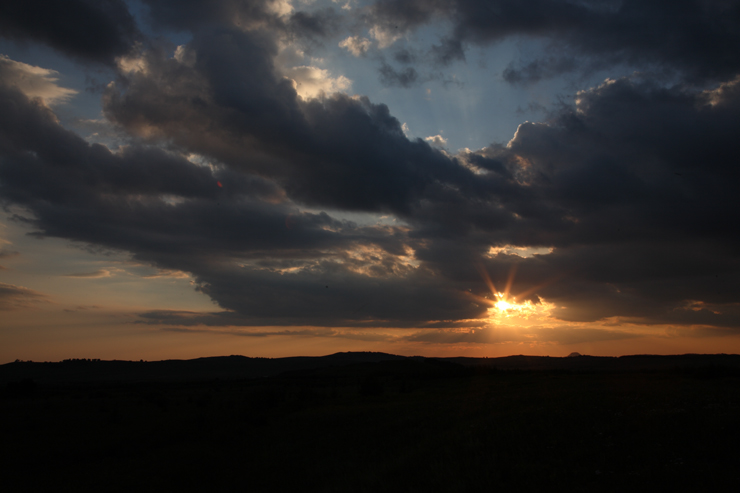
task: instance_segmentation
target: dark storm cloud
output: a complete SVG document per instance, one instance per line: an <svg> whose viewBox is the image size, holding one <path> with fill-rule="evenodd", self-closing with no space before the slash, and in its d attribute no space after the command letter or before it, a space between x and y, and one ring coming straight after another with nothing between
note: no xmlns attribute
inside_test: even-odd
<svg viewBox="0 0 740 493"><path fill-rule="evenodd" d="M577 322L587 322L610 317L622 317L642 323L698 324L731 327L740 325L736 295L740 286L735 279L739 269L737 255L729 249L705 243L654 241L640 241L566 248L540 258L520 260L512 294L529 291L528 298L534 293L557 305L552 313L560 319ZM504 272L499 272L497 278L506 279Z"/></svg>
<svg viewBox="0 0 740 493"><path fill-rule="evenodd" d="M737 82L729 82L717 91L703 92L662 88L639 80L621 79L578 94L576 110L567 109L548 123L524 123L507 146L497 145L459 157L485 173L479 175L476 186L491 193L488 201L475 203L481 214L470 208L471 200L461 200L450 214L465 218L471 226L502 234L499 242L536 245L563 246L580 243L623 242L634 240L657 240L716 239L736 243L736 235L728 233L726 225L738 219L731 184L740 177L735 161L740 150L733 121L738 112ZM424 208L419 208L415 218L432 218L444 212L440 209L444 201L460 199L454 194L448 193L429 205L430 212L424 215ZM458 221L458 229L467 227Z"/></svg>
<svg viewBox="0 0 740 493"><path fill-rule="evenodd" d="M279 2L266 0L245 1L241 0L143 0L148 7L147 16L155 28L164 28L178 30L198 31L207 27L235 25L240 28L268 28L274 32L309 41L320 42L325 38L335 35L341 27L342 17L334 8L328 7L310 12L302 11L281 12Z"/></svg>
<svg viewBox="0 0 740 493"><path fill-rule="evenodd" d="M737 268L737 236L725 226L738 221L732 188L737 172L733 163L737 152L732 121L737 112L737 83L728 83L715 92L703 93L660 89L649 84L624 79L612 82L580 95L577 112L567 111L549 125L524 124L508 147L495 146L467 158L468 163L491 172L480 177L475 188L489 191L489 197L469 196L450 186L430 187L408 217L415 227L411 234L417 259L450 282L480 284L480 273L473 268L475 258L493 244L548 245L560 248L551 256L524 260L495 257L485 265L498 279L505 279L512 260L521 263L516 282L520 292L532 289L551 300L562 301L569 309L555 312L563 319L585 321L614 316L632 317L647 322L703 323L729 326L738 325L731 304L739 286L735 283ZM725 305L715 311L691 304L692 300ZM681 177L692 176L690 183Z"/></svg>
<svg viewBox="0 0 740 493"><path fill-rule="evenodd" d="M472 165L486 171L480 181L492 191L492 199L486 203L441 197L416 211L414 235L440 238L417 250L417 258L451 278L472 280L476 274L472 267L446 261L477 248L480 254L486 244L540 245L556 247L553 254L523 259L500 253L483 264L502 285L512 264L518 264L514 293L538 294L562 307L553 312L564 320L589 321L615 316L630 317L649 323L685 323L738 326L737 306L740 237L730 225L740 222L740 211L735 203L734 185L740 177L736 164L739 151L736 128L732 122L738 114L738 81L728 82L716 90L704 92L661 88L639 80L621 79L579 94L575 111L567 110L548 124L523 124L507 147L498 145L464 157ZM456 234L468 238L464 243L447 239Z"/></svg>
<svg viewBox="0 0 740 493"><path fill-rule="evenodd" d="M341 27L342 18L333 8L326 8L316 12L309 13L300 11L291 14L287 23L288 31L292 34L301 38L312 40L319 40L330 37L338 33Z"/></svg>
<svg viewBox="0 0 740 493"><path fill-rule="evenodd" d="M301 213L289 202L274 202L279 193L261 197L246 185L263 179L251 174L250 162L232 161L235 171L213 171L155 147L132 145L115 154L103 146L90 144L60 127L49 109L10 87L0 92L3 161L0 167L0 191L5 199L27 206L37 217L35 224L46 234L132 251L137 258L168 268L192 272L201 291L218 300L220 305L247 315L250 323L327 324L372 322L377 325L413 325L422 320L472 318L484 310L459 294L456 288L422 270L413 269L399 256L406 255L404 229L385 227L360 227L333 219L326 214ZM228 138L234 121L240 140L254 132L256 151L285 160L279 141L291 152L291 137L306 135L298 150L303 159L279 174L291 196L303 197L296 179L316 201L331 204L346 202L359 209L366 199L377 201L377 208L409 208L415 199L404 187L423 189L424 181L468 177L470 173L421 141L409 142L385 107L341 96L302 104L300 118L296 123L290 110L298 105L295 92L280 120L273 110L280 102L281 88L262 87L254 90L270 100L252 104L251 94L223 91L219 103L196 105L180 112L180 127L171 122L151 132L187 130L189 110L202 121L198 108L224 119L213 125ZM271 111L273 129L283 130L285 135L266 136L252 119L264 110ZM233 258L245 259L242 267L234 270ZM187 86L197 78L181 78ZM354 166L352 170L340 169L343 164ZM321 183L323 195L313 190Z"/></svg>
<svg viewBox="0 0 740 493"><path fill-rule="evenodd" d="M21 1L8 1L0 3L0 36L19 41L37 41L48 45L73 58L107 64L113 64L115 58L127 54L135 43L141 36L125 3L121 0L25 0Z"/></svg>
<svg viewBox="0 0 740 493"><path fill-rule="evenodd" d="M453 288L441 286L422 271L416 272L397 258L402 249L403 232L391 228L361 227L331 219L327 214L300 213L292 205L249 200L251 190L242 188L230 195L228 189L235 186L234 181L155 148L133 146L115 155L103 146L91 145L58 126L49 109L8 88L0 94L3 161L0 166L0 191L5 199L27 206L37 216L35 223L44 233L130 251L137 257L164 267L193 272L200 290L217 300L222 306L243 313L242 324L333 324L372 320L379 325L399 323L413 324L422 310L426 317L455 318L478 315L481 311L466 300L462 305ZM248 263L237 269L228 261L236 257ZM165 200L170 194L183 202L172 204ZM215 183L218 177L225 181L222 188ZM361 253L352 253L355 244Z"/></svg>
<svg viewBox="0 0 740 493"><path fill-rule="evenodd" d="M435 20L439 16L451 11L452 2L448 0L413 0L403 1L381 0L372 4L364 14L368 23L378 23L388 30L392 29L404 33Z"/></svg>
<svg viewBox="0 0 740 493"><path fill-rule="evenodd" d="M740 62L736 54L740 48L740 2L720 0L686 0L676 1L654 0L594 0L590 1L542 0L523 2L516 0L381 0L372 6L368 15L368 23L385 27L398 26L406 32L431 22L443 19L451 21L451 31L435 48L439 62L449 62L464 58L464 45L494 43L509 37L522 36L546 40L553 55L541 60L520 61L506 70L505 77L511 82L531 81L594 64L598 65L623 63L638 66L649 64L672 71L678 71L694 81L717 80L733 76L740 70ZM578 64L571 56L579 56Z"/></svg>
<svg viewBox="0 0 740 493"><path fill-rule="evenodd" d="M132 251L143 256L171 254L241 251L260 249L297 249L319 245L334 234L321 228L337 229L343 226L325 214L301 214L292 206L275 201L281 198L278 188L272 183L228 170L212 170L192 163L177 155L151 147L131 146L115 154L103 146L90 144L59 126L49 109L11 89L2 89L0 93L0 150L2 157L0 168L0 192L3 198L29 207L39 218L38 224L45 233Z"/></svg>
<svg viewBox="0 0 740 493"><path fill-rule="evenodd" d="M2 131L0 150L3 154L3 196L19 202L38 200L66 200L83 202L93 193L124 193L137 194L168 193L191 197L216 197L216 180L208 170L156 148L130 147L116 157L104 146L90 144L59 126L53 113L39 101L30 101L16 89L0 87L0 127Z"/></svg>
<svg viewBox="0 0 740 493"><path fill-rule="evenodd" d="M483 279L486 272L499 291L513 277L512 293L537 304L548 301L559 319L581 323L613 317L639 323L739 327L737 295L740 290L740 239L733 225L740 223L734 188L738 180L740 84L736 78L706 91L683 85L667 88L636 77L609 81L577 95L576 105L555 111L548 122L521 124L511 142L453 156L405 136L400 124L385 105L341 94L304 99L274 65L286 33L264 4L224 2L187 4L150 2L153 20L171 28L193 30L193 39L174 56L153 42L103 93L105 115L123 133L136 138L117 152L87 142L61 127L43 102L31 100L4 80L0 92L0 196L31 211L40 233L132 252L137 259L192 274L197 287L226 311L203 316L194 325L301 325L389 327L469 327L480 324L490 303L480 297L491 294ZM583 57L603 48L586 48L585 19L609 19L629 30L674 11L660 8L649 17L640 5L542 2L526 10L513 2L492 2L471 21L480 3L457 2L451 20L470 24L470 33L448 39L462 43L490 41L518 33L564 40ZM376 19L406 16L398 27L404 31L428 21L453 4L420 2L378 5ZM689 73L701 64L674 60L665 46L647 49L643 58L630 59L641 41L615 52L626 60L671 64ZM346 210L394 215L399 226L359 225L339 218ZM547 247L553 253L520 256L490 247ZM547 340L563 342L599 338L594 333L550 333ZM188 316L159 312L147 316L153 323L184 323ZM729 73L731 64L711 57L712 77ZM605 47L622 39L603 23ZM488 31L486 20L492 7L499 31ZM712 17L697 17L698 32ZM717 36L731 38L735 34L719 30Z"/></svg>
<svg viewBox="0 0 740 493"><path fill-rule="evenodd" d="M455 320L463 318L477 318L485 309L475 305L451 284L445 285L428 272L405 269L401 266L393 266L400 271L390 275L369 275L350 271L342 264L326 261L293 274L278 275L266 269L254 269L210 271L197 278L202 284L201 291L218 300L221 306L249 316L251 325L265 325L273 323L277 313L285 325L315 325L334 326L357 325L398 327L415 326L426 320Z"/></svg>
<svg viewBox="0 0 740 493"><path fill-rule="evenodd" d="M461 184L472 180L472 173L422 140L410 141L405 137L399 121L390 114L387 106L337 93L320 100L304 101L298 98L291 82L276 73L271 59L277 54L274 40L264 34L221 29L197 34L190 48L197 54L194 67L185 66L174 59L151 58L147 72L134 73L109 88L104 97L106 114L113 121L153 141L167 139L191 151L210 155L241 171L259 174L279 182L293 198L308 204L364 211L405 211L423 195L425 189L440 180Z"/></svg>
<svg viewBox="0 0 740 493"><path fill-rule="evenodd" d="M143 128L157 139L174 139L184 152L202 152L232 165L211 170L154 147L132 145L116 155L60 128L47 108L8 88L3 92L1 192L5 198L29 207L38 216L37 226L46 234L124 249L161 267L192 272L200 290L234 313L242 324L424 326L430 320L454 321L481 317L487 307L464 293L484 295L481 267L501 286L515 263L518 267L512 292L537 303L540 296L561 306L554 313L565 320L590 321L611 316L649 322L737 326L733 297L738 291L737 237L725 227L739 219L732 200L737 146L732 124L738 109L738 84L732 81L711 92L663 89L637 80L616 80L580 94L576 110L567 110L548 124L523 124L508 146L496 146L459 156L469 171L419 141L410 143L399 131L397 121L367 101L339 97L303 102L294 97L278 104L290 89L256 87L255 91L273 99L252 105L250 95L225 92L214 101L208 78L177 61L158 60L157 70L124 79L130 103L114 101L133 115L146 108L145 121L128 119L129 129ZM374 190L380 209L391 206L411 224L411 229L360 227L320 214L300 213L291 202L306 197L296 192L292 180L328 180L334 188L325 187L313 200L335 207L355 181L338 168L355 150L364 151L374 144L373 156L404 157L404 145L422 149L417 167L426 166L427 185L414 194L391 195L385 183ZM358 157L345 165L369 182L393 181L397 171ZM502 254L485 256L491 245L555 246L555 253L524 258ZM138 83L153 90L169 69L179 74L185 97L174 83L169 93L139 95ZM287 109L260 128L249 119L277 106ZM411 247L418 269L402 258ZM330 167L321 162L326 156L339 156ZM213 135L197 134L205 121ZM333 127L342 127L341 140L332 133ZM168 203L162 196L172 195L180 202ZM338 103L346 111L327 111ZM237 134L246 144L228 140ZM363 124L353 128L354 117Z"/></svg>
<svg viewBox="0 0 740 493"><path fill-rule="evenodd" d="M210 1L198 0L143 0L149 9L147 13L155 28L167 28L179 30L196 30L204 26L227 25L234 23L252 25L276 23L275 14L268 9L270 2L263 1L217 0Z"/></svg>

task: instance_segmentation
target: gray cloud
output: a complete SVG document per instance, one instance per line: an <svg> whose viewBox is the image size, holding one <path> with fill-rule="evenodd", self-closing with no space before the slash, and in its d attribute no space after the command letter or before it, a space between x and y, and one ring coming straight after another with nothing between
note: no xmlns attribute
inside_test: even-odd
<svg viewBox="0 0 740 493"><path fill-rule="evenodd" d="M122 0L25 0L21 2L3 2L0 6L0 36L19 41L32 40L47 44L65 54L80 60L112 65L116 57L128 54L135 43L142 38L126 5Z"/></svg>
<svg viewBox="0 0 740 493"><path fill-rule="evenodd" d="M176 1L170 0L144 0L145 4L149 7L148 16L155 28L166 28L180 30L195 30L203 26L209 26L234 23L248 27L268 24L276 21L276 14L268 9L271 2L265 1L242 2L237 0L217 0L213 1L191 0Z"/></svg>
<svg viewBox="0 0 740 493"><path fill-rule="evenodd" d="M569 72L573 72L578 68L585 69L584 64L579 62L573 58L561 57L552 57L545 59L537 59L524 64L520 61L518 65L510 64L504 71L502 75L505 80L512 84L526 84L535 82Z"/></svg>
<svg viewBox="0 0 740 493"><path fill-rule="evenodd" d="M621 79L581 93L576 111L566 110L548 124L523 124L508 146L493 146L467 157L468 162L487 172L482 179L500 203L478 204L474 212L466 201L439 201L416 213L419 235L448 236L455 231L468 237L469 248L479 236L481 250L486 243L555 246L554 254L524 259L500 254L486 266L497 279L506 279L506 270L496 265L516 262L518 291L527 291L551 278L558 280L535 291L569 308L554 312L563 319L584 321L613 316L632 316L643 321L737 325L734 303L738 262L737 235L728 234L727 226L739 220L730 185L738 178L734 161L738 151L730 121L737 113L736 81L724 85L718 90L707 92L662 89L637 80ZM477 273L444 260L465 254L459 243L434 242L417 251L417 257L448 272L448 276L472 279ZM684 310L688 299L723 304L718 314L703 310ZM518 216L506 216L501 208Z"/></svg>
<svg viewBox="0 0 740 493"><path fill-rule="evenodd" d="M527 291L534 302L537 294L568 308L554 312L562 319L584 321L616 316L649 322L698 323L730 327L738 322L729 304L738 287L730 274L736 267L735 242L723 225L736 219L737 212L730 202L729 183L716 180L733 172L734 142L726 131L737 107L736 83L729 83L714 92L669 91L624 78L580 94L576 111L566 110L549 124L523 124L508 147L494 146L458 158L484 172L474 175L420 141L410 143L397 130L397 120L388 119L392 132L372 134L370 141L389 157L414 147L443 165L425 170L429 185L415 193L392 194L384 181L397 180L399 171L362 160L352 165L383 186L355 189L377 194L351 198L358 210L371 199L392 208L409 222L411 229L360 227L324 214L300 213L294 203L307 197L290 180L329 179L335 187L308 191L309 203L348 207L342 187L359 185L320 163L322 156L335 155L337 166L350 156L342 140L325 131L334 116L352 136L345 111L329 111L317 105L347 105L351 115L364 111L363 125L382 125L365 112L377 110L366 101L331 99L300 106L298 124L289 119L271 139L299 135L293 125L322 138L323 147L309 141L296 151L306 158L313 149L319 166L296 169L284 161L284 150L273 151L284 167L260 177L261 168L250 161L249 151L270 160L271 143L259 140L261 130L254 130L254 148L243 148L246 159L223 159L232 166L211 170L154 147L133 145L115 154L103 147L88 144L57 125L46 108L23 102L26 96L9 89L4 132L8 137L2 170L3 196L32 208L44 233L133 251L137 257L167 268L192 272L201 291L241 317L240 324L281 324L422 326L431 320L451 321L482 317L486 307L472 302L463 292L485 293L478 262L496 279L505 279L512 265L519 265L514 292ZM179 126L167 118L153 131L176 137L177 130L194 136L181 142L182 150L221 157L219 143L228 142L228 130L202 148L190 126L233 106L227 93L222 104L202 105L206 118L187 105ZM525 258L503 254L486 258L487 249L496 244L555 246L555 253ZM713 309L685 308L691 300L713 305ZM131 105L115 102L129 111L146 104L134 98ZM688 133L677 145L665 132ZM317 112L324 121L313 127L311 112ZM703 148L710 165L697 164ZM702 172L687 184L682 175ZM414 258L401 259L411 250Z"/></svg>
<svg viewBox="0 0 740 493"><path fill-rule="evenodd" d="M311 43L320 43L325 39L335 35L341 27L342 15L331 6L309 12L301 10L295 11L286 8L290 3L277 0L258 0L246 2L239 0L143 0L149 8L147 14L151 23L157 28L163 29L185 30L195 32L207 27L222 26L232 26L249 30L262 29Z"/></svg>
<svg viewBox="0 0 740 493"><path fill-rule="evenodd" d="M592 63L627 64L635 66L653 66L682 74L690 81L721 80L735 75L740 69L740 63L735 55L740 45L740 3L733 1L705 0L666 3L661 0L593 0L589 1L545 0L522 2L515 0L380 0L371 7L367 16L368 25L396 26L406 33L427 24L445 19L451 21L451 30L433 49L439 62L446 63L464 59L465 45L495 43L507 38L521 36L544 40L554 55L541 59L522 61L521 68L511 67L503 74L509 82L530 82L567 71L582 69Z"/></svg>
<svg viewBox="0 0 740 493"><path fill-rule="evenodd" d="M419 84L419 75L413 67L407 67L401 70L397 70L387 63L383 63L380 69L380 80L383 85L392 87L393 86L398 86L406 88Z"/></svg>
<svg viewBox="0 0 740 493"><path fill-rule="evenodd" d="M196 67L190 68L172 59L153 58L148 64L149 72L133 74L109 88L104 100L107 117L131 131L155 142L167 139L192 151L209 155L241 171L256 173L280 183L293 198L308 204L369 211L403 211L437 180L463 182L472 178L468 170L422 141L409 141L403 133L400 122L391 115L385 105L372 103L367 99L335 94L323 99L299 100L289 81L276 75L272 60L276 53L274 40L265 35L218 29L196 36L191 48L197 52ZM164 84L153 85L152 80L168 81ZM238 66L230 62L235 59L243 61Z"/></svg>
<svg viewBox="0 0 740 493"><path fill-rule="evenodd" d="M739 239L732 226L740 222L734 187L738 180L740 81L730 78L706 91L687 84L665 87L638 77L611 80L578 94L575 105L554 111L547 122L522 124L510 142L452 156L419 139L409 140L387 106L337 93L304 100L274 66L285 20L261 4L195 3L178 10L174 2L149 2L154 24L193 31L193 38L174 59L156 42L143 49L135 69L121 71L102 96L106 116L128 140L118 152L88 142L61 127L52 111L6 83L0 84L0 198L31 210L39 233L132 252L135 258L162 268L192 273L197 289L211 297L223 310L214 314L150 313L142 317L151 323L189 326L268 325L451 328L479 326L487 312L485 270L500 290L516 267L511 293L535 303L554 302L554 315L565 321L586 322L612 317L642 323L737 328L740 324L736 302L740 286ZM542 2L526 11L511 2L493 2L499 34L487 29L490 7L480 11L481 23L471 17L483 3L456 2L453 20L472 29L458 42L487 42L517 33L564 39L582 57L598 52L586 50L585 18L639 26L643 7L627 2L616 10L594 4ZM451 2L377 4L374 20L406 15L399 31L428 22ZM690 75L701 63L674 61L668 48L653 48L633 60L668 64ZM341 218L345 212L394 215L398 226L360 225ZM544 341L598 340L593 332L543 332ZM733 63L711 58L710 78L729 74ZM553 248L552 253L519 256L515 247ZM604 32L605 47L619 39L617 28ZM735 34L719 30L730 46ZM637 17L621 17L629 6ZM461 337L445 331L439 337Z"/></svg>

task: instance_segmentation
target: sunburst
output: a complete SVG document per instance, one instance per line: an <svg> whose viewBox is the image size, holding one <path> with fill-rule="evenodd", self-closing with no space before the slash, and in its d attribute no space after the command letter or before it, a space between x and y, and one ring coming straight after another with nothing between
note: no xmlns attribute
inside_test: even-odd
<svg viewBox="0 0 740 493"><path fill-rule="evenodd" d="M492 296L487 296L484 298L475 297L489 306L488 313L490 319L499 319L503 318L510 319L509 323L517 323L516 319L527 320L545 318L549 317L550 313L554 305L546 302L538 297L539 302L534 302L529 299L525 299L522 301L517 301L517 296L521 299L525 297L529 298L533 290L526 291L516 296L510 296L510 292L516 271L516 265L512 266L503 292L495 289L494 285L484 267L481 265L481 272L485 281L491 292Z"/></svg>
<svg viewBox="0 0 740 493"><path fill-rule="evenodd" d="M531 301L527 300L523 303L517 303L515 297L508 298L505 293L499 292L494 293L496 301L492 302L492 305L489 311L496 315L496 314L506 316L518 315L532 308Z"/></svg>

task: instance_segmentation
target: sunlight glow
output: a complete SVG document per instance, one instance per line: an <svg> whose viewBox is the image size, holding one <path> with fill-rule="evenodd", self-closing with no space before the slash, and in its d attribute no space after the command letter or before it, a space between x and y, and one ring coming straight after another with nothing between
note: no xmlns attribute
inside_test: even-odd
<svg viewBox="0 0 740 493"><path fill-rule="evenodd" d="M499 323L506 318L506 324L512 324L516 326L522 326L537 322L551 321L551 311L555 308L554 304L546 301L538 296L536 302L529 299L520 302L516 300L531 296L538 289L548 284L548 282L519 293L515 296L510 295L517 269L517 264L512 265L506 280L505 289L501 291L497 290L482 263L477 266L492 295L481 296L470 293L466 293L478 304L488 305L487 312L489 321Z"/></svg>
<svg viewBox="0 0 740 493"><path fill-rule="evenodd" d="M521 309L521 306L512 304L502 299L495 303L495 308L502 312L513 309Z"/></svg>
<svg viewBox="0 0 740 493"><path fill-rule="evenodd" d="M504 293L496 292L495 295L496 301L488 301L491 305L488 309L489 319L494 320L507 319L506 323L518 325L525 322L530 323L537 321L549 320L551 311L554 307L554 304L546 302L540 298L539 303L534 303L530 300L526 300L522 302L517 302L515 297L509 298Z"/></svg>
<svg viewBox="0 0 740 493"><path fill-rule="evenodd" d="M508 298L505 293L498 292L494 294L497 299L493 304L489 311L493 316L500 316L509 317L513 315L527 315L535 311L534 305L528 300L522 303L517 303L515 298Z"/></svg>

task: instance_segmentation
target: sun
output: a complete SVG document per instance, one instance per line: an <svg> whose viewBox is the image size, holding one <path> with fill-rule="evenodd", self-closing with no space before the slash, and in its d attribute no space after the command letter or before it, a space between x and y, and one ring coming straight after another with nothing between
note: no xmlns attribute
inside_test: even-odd
<svg viewBox="0 0 740 493"><path fill-rule="evenodd" d="M512 304L504 300L500 300L496 302L494 306L500 311L505 311L514 308L515 305Z"/></svg>
<svg viewBox="0 0 740 493"><path fill-rule="evenodd" d="M515 298L508 299L505 293L493 293L497 299L493 304L492 308L498 311L499 313L509 315L515 312L520 312L526 308L526 304L517 304Z"/></svg>
<svg viewBox="0 0 740 493"><path fill-rule="evenodd" d="M498 292L485 269L481 263L480 270L483 278L490 290L490 295L482 296L466 293L474 299L477 304L487 305L488 320L493 323L517 324L530 323L540 320L548 320L555 305L546 301L538 295L532 296L537 287L524 291L515 296L510 296L516 270L516 264L510 270L505 290ZM524 299L518 302L517 299Z"/></svg>

